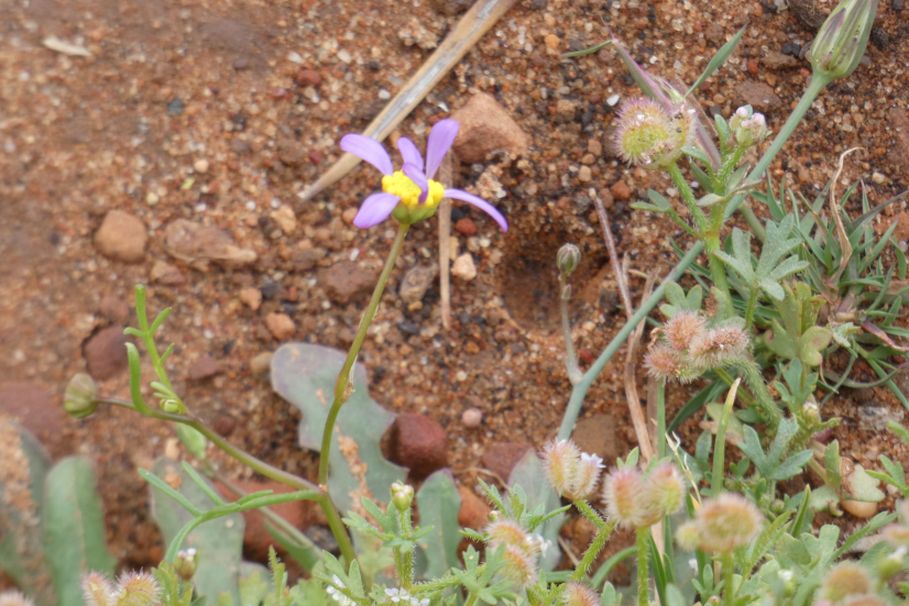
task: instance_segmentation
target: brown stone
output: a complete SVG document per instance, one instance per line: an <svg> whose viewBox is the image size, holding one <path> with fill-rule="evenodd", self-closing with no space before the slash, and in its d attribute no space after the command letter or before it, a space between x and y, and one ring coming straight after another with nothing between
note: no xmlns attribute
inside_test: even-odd
<svg viewBox="0 0 909 606"><path fill-rule="evenodd" d="M217 227L209 226L183 219L175 219L164 229L164 248L172 257L206 270L209 262L216 262L229 266L239 266L251 264L258 258L254 251L237 246L230 235Z"/></svg>
<svg viewBox="0 0 909 606"><path fill-rule="evenodd" d="M369 294L374 287L377 277L376 272L352 261L341 261L319 272L319 282L323 285L332 301L344 305L352 302Z"/></svg>
<svg viewBox="0 0 909 606"><path fill-rule="evenodd" d="M800 63L795 57L776 51L767 51L762 59L763 66L768 69L776 71L798 67Z"/></svg>
<svg viewBox="0 0 909 606"><path fill-rule="evenodd" d="M127 367L126 346L127 339L123 332L123 328L117 324L98 331L83 343L82 351L87 367L88 373L95 379L101 381L114 377Z"/></svg>
<svg viewBox="0 0 909 606"><path fill-rule="evenodd" d="M479 530L486 525L490 511L490 507L485 500L478 496L470 489L460 484L458 491L461 498L461 504L458 516L458 522L461 527Z"/></svg>
<svg viewBox="0 0 909 606"><path fill-rule="evenodd" d="M619 180L611 186L610 191L615 200L626 201L630 199L633 193L630 187L623 181Z"/></svg>
<svg viewBox="0 0 909 606"><path fill-rule="evenodd" d="M411 305L420 302L435 278L438 272L436 265L417 265L406 272L399 287L399 295L404 302Z"/></svg>
<svg viewBox="0 0 909 606"><path fill-rule="evenodd" d="M576 444L582 451L600 456L606 464L610 464L615 458L621 454L616 438L615 429L620 424L614 416L606 414L596 414L579 420L573 431L572 438Z"/></svg>
<svg viewBox="0 0 909 606"><path fill-rule="evenodd" d="M212 377L222 372L222 368L220 362L216 360L211 356L207 354L194 361L189 368L187 377L192 381L201 381Z"/></svg>
<svg viewBox="0 0 909 606"><path fill-rule="evenodd" d="M532 447L528 443L505 442L494 442L487 446L481 458L481 463L484 467L497 476L504 482L507 482L513 469L517 464Z"/></svg>
<svg viewBox="0 0 909 606"><path fill-rule="evenodd" d="M279 340L285 340L291 337L294 333L296 329L294 322L287 314L274 312L268 314L265 318L265 324L272 336Z"/></svg>
<svg viewBox="0 0 909 606"><path fill-rule="evenodd" d="M416 413L403 413L398 415L390 430L389 440L391 460L410 469L410 474L413 479L422 479L437 470L447 466L448 462L448 440L444 428L432 418Z"/></svg>
<svg viewBox="0 0 909 606"><path fill-rule="evenodd" d="M468 217L463 217L456 222L454 226L455 230L460 234L468 237L476 235L478 231L478 229L474 221Z"/></svg>
<svg viewBox="0 0 909 606"><path fill-rule="evenodd" d="M252 287L248 287L240 290L238 297L242 303L243 303L252 310L255 311L260 307L262 300L262 293L258 288Z"/></svg>
<svg viewBox="0 0 909 606"><path fill-rule="evenodd" d="M39 384L21 381L0 382L0 414L20 424L45 445L51 448L59 445L60 437L68 420L61 404L49 389Z"/></svg>
<svg viewBox="0 0 909 606"><path fill-rule="evenodd" d="M186 281L183 273L175 266L160 259L155 261L150 273L150 277L152 282L168 286L177 286L182 284Z"/></svg>
<svg viewBox="0 0 909 606"><path fill-rule="evenodd" d="M760 111L765 112L778 108L782 104L782 100L776 95L772 87L764 83L750 80L746 80L738 85L735 90L739 99L743 104L747 104Z"/></svg>
<svg viewBox="0 0 909 606"><path fill-rule="evenodd" d="M909 148L909 111L901 107L894 107L889 110L887 115L888 121L888 130L892 135L894 144L890 147L890 151L888 155L889 160L898 168L897 172L903 175L904 182L909 176L909 156L906 152Z"/></svg>
<svg viewBox="0 0 909 606"><path fill-rule="evenodd" d="M108 320L116 324L124 325L128 323L130 310L127 302L123 297L111 295L106 295L100 302L98 308L99 313Z"/></svg>
<svg viewBox="0 0 909 606"><path fill-rule="evenodd" d="M477 93L462 107L451 114L453 119L459 121L460 129L454 144L454 149L460 159L466 162L479 162L485 159L489 153L498 150L504 150L517 156L525 153L529 145L529 138L503 107L492 96L485 93Z"/></svg>
<svg viewBox="0 0 909 606"><path fill-rule="evenodd" d="M106 215L94 238L95 245L103 255L114 260L130 263L136 263L143 259L148 236L145 224L137 217L122 210L111 210Z"/></svg>

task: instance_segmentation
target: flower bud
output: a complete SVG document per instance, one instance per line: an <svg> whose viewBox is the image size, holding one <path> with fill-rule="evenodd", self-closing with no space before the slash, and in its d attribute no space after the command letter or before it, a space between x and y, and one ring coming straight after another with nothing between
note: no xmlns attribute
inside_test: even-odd
<svg viewBox="0 0 909 606"><path fill-rule="evenodd" d="M557 440L548 444L542 453L542 462L547 478L558 494L572 500L587 499L595 489L599 479L600 472L603 467L601 458L596 455L580 452L571 440Z"/></svg>
<svg viewBox="0 0 909 606"><path fill-rule="evenodd" d="M878 574L882 579L887 580L900 573L904 570L904 560L908 549L904 546L900 546L890 554L878 560L876 566Z"/></svg>
<svg viewBox="0 0 909 606"><path fill-rule="evenodd" d="M572 274L580 263L581 255L579 248L575 245L570 243L566 243L560 247L557 253L556 263L560 274L566 277Z"/></svg>
<svg viewBox="0 0 909 606"><path fill-rule="evenodd" d="M603 492L603 498L606 504L609 517L616 520L620 525L629 528L639 527L640 517L640 498L645 486L641 473L636 469L627 468L617 470L608 475L604 483Z"/></svg>
<svg viewBox="0 0 909 606"><path fill-rule="evenodd" d="M592 590L585 586L575 582L569 582L564 589L561 598L563 606L599 606L600 602L599 598Z"/></svg>
<svg viewBox="0 0 909 606"><path fill-rule="evenodd" d="M698 548L700 544L700 530L697 522L692 519L680 525L676 532L676 541L680 547L686 550L692 551Z"/></svg>
<svg viewBox="0 0 909 606"><path fill-rule="evenodd" d="M64 397L64 409L70 415L76 418L83 418L93 414L97 407L97 385L90 375L83 373L79 373L74 375L65 388Z"/></svg>
<svg viewBox="0 0 909 606"><path fill-rule="evenodd" d="M409 510L411 508L414 496L414 490L412 486L398 482L394 482L390 488L392 502L397 510L402 513Z"/></svg>
<svg viewBox="0 0 909 606"><path fill-rule="evenodd" d="M159 605L160 589L156 580L151 574L143 572L127 572L122 575L118 581L118 587L116 602L117 606L155 606Z"/></svg>
<svg viewBox="0 0 909 606"><path fill-rule="evenodd" d="M705 502L699 510L695 521L697 533L697 546L703 551L715 553L728 553L751 542L761 529L762 515L751 502L736 494L724 493L715 498Z"/></svg>
<svg viewBox="0 0 909 606"><path fill-rule="evenodd" d="M116 600L115 595L116 590L109 580L103 574L96 572L92 572L82 577L81 584L83 595L83 600L87 606L114 606Z"/></svg>
<svg viewBox="0 0 909 606"><path fill-rule="evenodd" d="M525 588L529 587L535 583L537 579L537 572L535 563L533 558L520 549L513 546L506 546L503 553L504 562L501 572L502 576L512 582L520 588Z"/></svg>
<svg viewBox="0 0 909 606"><path fill-rule="evenodd" d="M6 591L0 594L0 606L33 606L33 602L18 591Z"/></svg>
<svg viewBox="0 0 909 606"><path fill-rule="evenodd" d="M522 526L514 521L506 518L491 522L485 529L488 538L487 542L490 547L497 548L502 545L514 547L522 551L529 557L534 557L540 554L541 546L540 542L528 534Z"/></svg>
<svg viewBox="0 0 909 606"><path fill-rule="evenodd" d="M195 548L188 548L179 551L174 565L175 571L182 580L186 582L190 581L196 572L198 561L198 555Z"/></svg>
<svg viewBox="0 0 909 606"><path fill-rule="evenodd" d="M645 358L645 365L649 374L654 378L666 381L678 378L682 374L683 366L679 353L670 347L664 344L659 344L652 346Z"/></svg>
<svg viewBox="0 0 909 606"><path fill-rule="evenodd" d="M664 165L673 161L681 155L683 147L689 142L693 129L693 121L687 109L681 106L671 114L658 103L648 99L635 99L624 103L618 120L615 143L617 150L623 159L633 164L646 166L651 164Z"/></svg>
<svg viewBox="0 0 909 606"><path fill-rule="evenodd" d="M706 325L706 321L703 316L695 312L687 311L681 311L675 315L663 325L663 333L669 345L678 352L683 352L687 351L693 339L705 331Z"/></svg>
<svg viewBox="0 0 909 606"><path fill-rule="evenodd" d="M814 72L831 79L843 78L851 74L858 65L865 51L878 7L878 0L842 0L838 6L832 11L816 35L809 54L809 58Z"/></svg>
<svg viewBox="0 0 909 606"><path fill-rule="evenodd" d="M849 596L859 596L872 591L872 580L866 569L857 562L846 560L835 565L828 571L821 584L820 595L833 602L839 602Z"/></svg>
<svg viewBox="0 0 909 606"><path fill-rule="evenodd" d="M736 142L743 147L747 147L758 143L768 136L769 132L764 115L760 113L754 112L750 105L746 105L738 108L730 120L729 125L731 131Z"/></svg>
<svg viewBox="0 0 909 606"><path fill-rule="evenodd" d="M659 511L661 517L673 514L681 507L685 492L685 485L675 466L670 463L663 463L658 466L648 475L644 498L645 502L649 502L649 506Z"/></svg>

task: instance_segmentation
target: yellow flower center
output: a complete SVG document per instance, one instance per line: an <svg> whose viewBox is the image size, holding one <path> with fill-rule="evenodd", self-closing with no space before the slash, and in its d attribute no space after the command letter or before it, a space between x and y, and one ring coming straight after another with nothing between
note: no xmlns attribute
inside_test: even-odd
<svg viewBox="0 0 909 606"><path fill-rule="evenodd" d="M444 187L439 181L429 180L428 193L422 205L420 203L421 190L415 182L399 170L390 175L382 176L382 188L384 192L398 196L402 204L408 208L412 209L422 206L428 208L435 208L440 203L444 196Z"/></svg>

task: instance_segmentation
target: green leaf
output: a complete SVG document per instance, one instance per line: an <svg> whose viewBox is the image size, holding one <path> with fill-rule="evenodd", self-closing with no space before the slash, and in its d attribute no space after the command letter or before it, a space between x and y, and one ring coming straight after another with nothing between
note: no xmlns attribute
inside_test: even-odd
<svg viewBox="0 0 909 606"><path fill-rule="evenodd" d="M352 374L352 393L340 411L331 443L329 489L332 499L342 512L350 511L358 504L360 496L369 495L384 502L388 500L388 488L393 482L405 480L407 470L385 459L381 452L380 441L385 431L393 422L395 415L378 404L369 396L366 372L362 364L355 364ZM299 440L302 447L317 451L321 448L322 434L333 395L336 378L344 362L345 354L333 348L302 343L292 343L281 346L274 354L271 365L271 380L273 389L303 413L299 426Z"/></svg>
<svg viewBox="0 0 909 606"><path fill-rule="evenodd" d="M884 492L879 489L879 481L867 474L862 465L856 465L853 471L847 479L848 489L850 497L860 501L879 502L885 498Z"/></svg>
<svg viewBox="0 0 909 606"><path fill-rule="evenodd" d="M430 475L423 483L416 495L417 508L420 514L420 527L430 529L429 534L418 541L418 545L425 555L427 563L424 576L429 579L439 578L453 566L458 565L457 549L461 536L459 532L458 515L461 504L460 495L449 470L440 470Z"/></svg>
<svg viewBox="0 0 909 606"><path fill-rule="evenodd" d="M116 561L106 547L104 519L100 498L96 491L94 474L89 459L82 457L66 457L51 469L46 478L43 511L43 528L45 551L56 591L60 599L59 606L82 606L81 576L95 570L107 575L113 574Z"/></svg>
<svg viewBox="0 0 909 606"><path fill-rule="evenodd" d="M0 454L5 462L0 480L0 568L14 581L16 585L31 596L39 606L55 606L57 599L48 572L41 532L41 510L44 500L45 480L50 460L40 443L28 431L5 418L0 418Z"/></svg>
<svg viewBox="0 0 909 606"><path fill-rule="evenodd" d="M238 582L241 567L243 538L245 523L241 514L234 514L205 522L189 533L182 545L187 548L196 548L198 555L198 565L193 580L198 594L206 596L212 603L220 594L227 594L236 604L239 599ZM205 489L201 488L176 460L161 458L155 461L153 472L160 478L164 478L173 490L177 491L198 510L206 511L215 505ZM152 515L164 536L165 541L168 545L176 538L185 525L196 517L163 491L152 484Z"/></svg>
<svg viewBox="0 0 909 606"><path fill-rule="evenodd" d="M687 96L695 91L718 69L723 65L742 39L747 26L742 26L734 36L723 45L711 59L705 69L684 95Z"/></svg>
<svg viewBox="0 0 909 606"><path fill-rule="evenodd" d="M548 512L554 510L559 507L560 501L559 497L546 478L539 456L532 450L527 452L510 473L509 486L513 492L518 486L525 493L527 509L531 510L538 508ZM544 539L550 541L553 546L557 544L559 530L565 515L560 514L545 522L540 532ZM541 558L541 565L544 570L552 570L561 558L559 550L551 548L545 552Z"/></svg>

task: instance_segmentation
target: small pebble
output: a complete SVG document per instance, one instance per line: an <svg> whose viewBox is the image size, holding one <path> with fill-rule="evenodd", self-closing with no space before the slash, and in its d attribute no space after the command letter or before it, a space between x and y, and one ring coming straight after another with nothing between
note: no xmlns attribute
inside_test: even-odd
<svg viewBox="0 0 909 606"><path fill-rule="evenodd" d="M273 355L272 352L262 352L252 358L249 363L250 369L253 375L258 376L263 376L269 372Z"/></svg>
<svg viewBox="0 0 909 606"><path fill-rule="evenodd" d="M462 413L462 422L466 428L474 428L479 427L482 421L483 417L482 411L476 408L469 408Z"/></svg>
<svg viewBox="0 0 909 606"><path fill-rule="evenodd" d="M477 276L477 272L471 253L464 253L456 258L452 266L451 274L466 281L472 281Z"/></svg>
<svg viewBox="0 0 909 606"><path fill-rule="evenodd" d="M240 290L238 297L239 297L240 301L254 311L258 310L262 301L262 294L259 289L252 287L248 287Z"/></svg>
<svg viewBox="0 0 909 606"><path fill-rule="evenodd" d="M589 166L583 164L580 168L578 172L578 180L583 183L591 182L592 178L592 172Z"/></svg>
<svg viewBox="0 0 909 606"><path fill-rule="evenodd" d="M199 159L194 162L193 168L196 173L202 174L206 173L209 169L209 164L208 160L204 159Z"/></svg>
<svg viewBox="0 0 909 606"><path fill-rule="evenodd" d="M278 340L285 340L291 337L294 333L296 328L292 319L287 314L274 312L268 314L265 319L266 326L271 334Z"/></svg>

